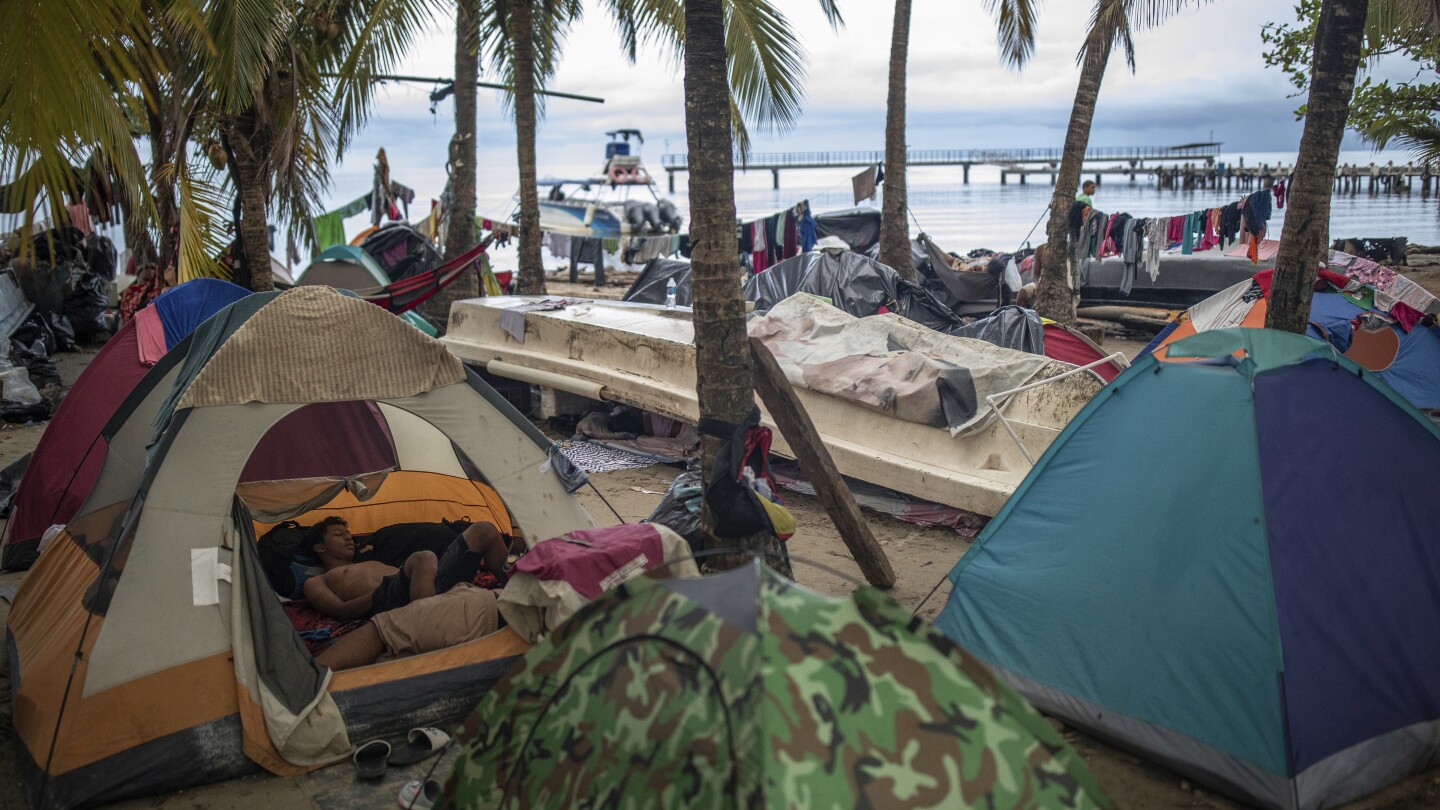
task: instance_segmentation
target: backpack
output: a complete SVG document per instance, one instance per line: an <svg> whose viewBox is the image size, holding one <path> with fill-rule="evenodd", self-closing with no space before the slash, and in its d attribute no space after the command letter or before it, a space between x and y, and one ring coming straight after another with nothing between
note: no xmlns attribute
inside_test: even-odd
<svg viewBox="0 0 1440 810"><path fill-rule="evenodd" d="M777 486L767 465L772 431L759 425L759 411L757 407L735 431L715 459L710 485L704 496L714 522L713 531L719 538L736 539L767 531L784 540L793 534L795 526L793 518L780 500Z"/></svg>
<svg viewBox="0 0 1440 810"><path fill-rule="evenodd" d="M303 582L314 574L320 566L307 544L309 529L293 520L286 520L276 525L257 541L258 554L262 569L273 588L280 596L291 599L303 598Z"/></svg>

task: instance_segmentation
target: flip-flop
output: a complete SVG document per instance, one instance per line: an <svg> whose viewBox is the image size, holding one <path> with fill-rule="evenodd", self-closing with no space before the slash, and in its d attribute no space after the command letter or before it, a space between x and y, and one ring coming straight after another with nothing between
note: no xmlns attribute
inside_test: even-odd
<svg viewBox="0 0 1440 810"><path fill-rule="evenodd" d="M383 740L372 740L361 745L351 757L355 767L357 780L374 780L382 778L385 774L387 767L387 761L391 751L391 745Z"/></svg>
<svg viewBox="0 0 1440 810"><path fill-rule="evenodd" d="M431 810L441 794L442 786L437 780L428 779L423 782L417 781L411 781L405 784L399 792L397 799L399 806L408 810Z"/></svg>
<svg viewBox="0 0 1440 810"><path fill-rule="evenodd" d="M412 729L409 733L407 745L390 754L388 761L390 765L400 766L418 763L440 752L450 741L450 736L442 730L430 727Z"/></svg>

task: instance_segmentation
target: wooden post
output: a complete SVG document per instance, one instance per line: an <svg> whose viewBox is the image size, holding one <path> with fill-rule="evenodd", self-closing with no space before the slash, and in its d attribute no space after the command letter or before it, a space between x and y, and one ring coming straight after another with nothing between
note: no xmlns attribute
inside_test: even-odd
<svg viewBox="0 0 1440 810"><path fill-rule="evenodd" d="M818 497L870 585L887 590L895 585L896 577L884 551L875 540L853 497L822 442L813 422L772 354L759 338L749 337L755 388L796 457L805 476L815 488Z"/></svg>

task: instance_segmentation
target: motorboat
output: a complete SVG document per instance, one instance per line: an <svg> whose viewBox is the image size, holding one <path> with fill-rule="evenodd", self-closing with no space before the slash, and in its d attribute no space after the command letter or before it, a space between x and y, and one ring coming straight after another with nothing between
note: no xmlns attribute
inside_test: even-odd
<svg viewBox="0 0 1440 810"><path fill-rule="evenodd" d="M573 236L605 238L679 233L683 222L674 203L659 196L652 177L642 163L639 148L643 143L643 135L639 129L621 129L606 133L605 162L597 175L581 178L544 178L537 182L542 194L539 204L541 230Z"/></svg>
<svg viewBox="0 0 1440 810"><path fill-rule="evenodd" d="M894 314L855 318L813 296L798 294L748 322L750 334L761 338L776 356L842 474L925 500L993 516L1018 486L1036 459L1103 384L1099 377L1070 364L968 338L948 336ZM698 421L694 332L689 308L627 302L507 296L462 300L452 305L449 330L442 342L465 362L495 375L602 401L618 402L693 424ZM875 406L914 378L903 370L886 380L864 371L872 400L868 404L840 389L863 387L833 384L835 363L886 363L905 353L886 349L907 346L910 354L934 359L976 381L970 401L980 406L962 429L907 419ZM795 456L777 429L772 450L783 456ZM774 429L774 421L765 413L762 421Z"/></svg>

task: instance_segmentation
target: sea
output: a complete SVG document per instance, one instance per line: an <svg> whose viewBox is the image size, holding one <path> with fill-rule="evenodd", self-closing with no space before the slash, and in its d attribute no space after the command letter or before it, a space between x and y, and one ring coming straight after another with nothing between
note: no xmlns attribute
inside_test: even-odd
<svg viewBox="0 0 1440 810"><path fill-rule="evenodd" d="M1014 175L1002 186L998 167L972 167L970 183L964 184L961 168L957 167L918 167L910 169L908 198L912 236L923 231L946 250L962 254L978 248L1007 252L1044 243L1046 214L1052 191L1048 175L1032 175L1023 186ZM1377 194L1336 194L1332 199L1331 238L1406 237L1411 244L1440 245L1440 195L1421 196L1418 177L1411 193ZM807 199L816 213L856 207L850 178L856 170L801 169L780 172L780 190L773 189L770 170L736 173L737 216L743 221L762 218ZM1105 175L1094 198L1096 208L1108 212L1126 212L1139 217L1170 216L1225 205L1250 192L1234 190L1158 190L1153 175L1140 173L1133 182L1119 175ZM1233 165L1294 166L1295 154L1272 152L1221 154L1220 160ZM664 171L652 166L657 181L656 192L674 201L688 220L687 174L676 175L676 194L667 193ZM1404 162L1404 155L1347 150L1340 155L1340 163L1368 167L1371 163ZM507 218L514 209L514 199L481 194L480 208L494 218ZM498 269L514 268L514 246L495 250L494 261ZM1285 210L1275 210L1266 236L1277 239L1284 227ZM858 205L879 207L880 197Z"/></svg>

